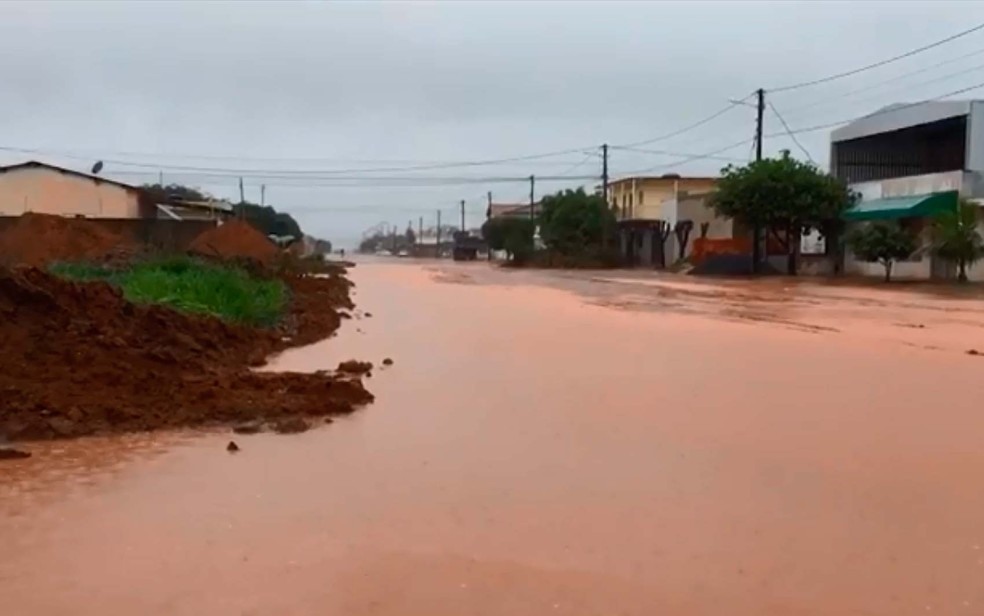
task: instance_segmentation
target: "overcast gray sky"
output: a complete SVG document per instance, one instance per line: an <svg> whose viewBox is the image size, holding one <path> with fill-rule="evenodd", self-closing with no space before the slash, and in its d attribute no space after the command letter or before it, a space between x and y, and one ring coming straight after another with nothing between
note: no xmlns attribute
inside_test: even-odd
<svg viewBox="0 0 984 616"><path fill-rule="evenodd" d="M364 229L383 220L403 226L422 215L431 224L438 207L451 218L460 199L467 199L470 221L479 224L488 189L497 201L527 200L526 176L600 175L599 145L640 142L692 124L761 87L769 89L859 67L931 43L984 21L984 4L932 2L719 3L515 2L413 3L108 2L4 3L0 9L1 116L0 157L5 163L34 158L83 169L99 158L107 161L105 174L131 181L184 182L238 200L237 176L243 175L248 199L259 201L259 184L267 184L266 201L295 215L308 232L343 243L355 241ZM793 129L856 117L889 103L930 97L984 82L984 30L920 54L849 78L768 96ZM754 108L740 106L697 129L641 147L685 154L702 154L748 139L718 157L748 160L754 128ZM712 174L728 161L710 158L677 164L686 157L615 150L611 151L613 177L636 171ZM505 164L367 173L344 170L413 167L434 163L489 160L572 149L552 157ZM800 142L819 164L826 166L828 130L800 134ZM538 192L597 182L591 179L537 182ZM786 135L766 139L767 154L786 147L805 157ZM766 134L784 130L772 111L766 114ZM961 97L984 97L984 87Z"/></svg>

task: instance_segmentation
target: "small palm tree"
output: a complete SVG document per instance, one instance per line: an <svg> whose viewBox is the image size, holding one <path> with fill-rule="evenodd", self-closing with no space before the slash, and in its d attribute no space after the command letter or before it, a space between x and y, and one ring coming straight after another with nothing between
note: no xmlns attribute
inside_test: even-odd
<svg viewBox="0 0 984 616"><path fill-rule="evenodd" d="M962 282L967 281L966 269L984 256L984 241L977 229L978 215L978 207L975 203L962 199L956 211L941 212L936 218L935 224L937 235L934 248L936 256L956 264L958 268L958 280Z"/></svg>

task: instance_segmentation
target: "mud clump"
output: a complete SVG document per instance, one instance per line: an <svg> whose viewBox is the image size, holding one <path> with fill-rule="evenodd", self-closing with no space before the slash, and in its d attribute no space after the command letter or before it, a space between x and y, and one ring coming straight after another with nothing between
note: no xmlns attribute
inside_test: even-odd
<svg viewBox="0 0 984 616"><path fill-rule="evenodd" d="M280 252L274 243L261 232L245 221L237 220L232 220L205 232L198 236L190 245L189 252L206 257L228 260L242 260L253 261L263 265L271 265L276 259Z"/></svg>
<svg viewBox="0 0 984 616"><path fill-rule="evenodd" d="M228 452L233 453L240 451L240 448L235 441L230 441L227 446L226 449Z"/></svg>
<svg viewBox="0 0 984 616"><path fill-rule="evenodd" d="M81 283L65 280L33 268L10 270L0 268L0 337L4 347L0 357L0 431L13 440L69 437L108 432L137 431L198 425L227 424L292 417L320 417L349 413L374 399L359 380L331 374L259 373L250 370L270 354L293 344L284 340L284 331L254 329L228 324L214 317L193 315L154 305L137 305L124 300L119 290L103 282ZM302 294L314 288L316 295L349 304L347 280L294 281L290 320L295 339L307 340L330 334L340 321L329 303L317 308L332 317L311 314L311 301Z"/></svg>
<svg viewBox="0 0 984 616"><path fill-rule="evenodd" d="M393 365L394 361L390 358L388 357L383 359L382 364L385 366L389 366Z"/></svg>
<svg viewBox="0 0 984 616"><path fill-rule="evenodd" d="M372 362L367 362L355 360L347 360L339 363L337 370L339 372L351 374L365 374L370 373L373 367Z"/></svg>
<svg viewBox="0 0 984 616"><path fill-rule="evenodd" d="M31 454L28 452L11 448L0 448L0 460L10 460L23 459L31 457Z"/></svg>
<svg viewBox="0 0 984 616"><path fill-rule="evenodd" d="M92 221L80 218L69 218L55 215L29 213L21 215L16 222L0 234L0 265L22 265L40 267L59 261L104 261L119 253L132 253L133 247L121 237Z"/></svg>
<svg viewBox="0 0 984 616"><path fill-rule="evenodd" d="M308 423L303 419L299 417L291 417L275 421L272 426L275 433L282 434L294 434L306 432L310 427Z"/></svg>

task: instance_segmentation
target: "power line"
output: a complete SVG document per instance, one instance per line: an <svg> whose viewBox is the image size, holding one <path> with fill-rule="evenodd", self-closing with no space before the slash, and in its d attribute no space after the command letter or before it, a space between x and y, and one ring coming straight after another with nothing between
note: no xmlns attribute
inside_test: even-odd
<svg viewBox="0 0 984 616"><path fill-rule="evenodd" d="M433 170L483 166L536 160L574 153L583 153L594 148L572 148L557 151L504 158L427 164L423 165L399 166L368 168L330 169L318 170L306 169L302 170L280 169L256 169L165 164L131 161L107 158L102 159L105 163L130 167L153 169L155 172L159 170L228 173L239 175L277 174L302 176L313 175L330 175L350 173L376 173ZM33 154L46 154L75 159L91 160L91 157L82 157L52 150L46 150L8 146L0 146L0 151Z"/></svg>
<svg viewBox="0 0 984 616"><path fill-rule="evenodd" d="M770 100L768 105L784 127L788 135L806 156L809 161L815 165L815 161L807 149L801 144L784 119Z"/></svg>
<svg viewBox="0 0 984 616"><path fill-rule="evenodd" d="M650 139L614 146L613 147L627 148L645 145L672 138L708 123L730 111L730 110L743 104L751 95L749 95L738 101L733 101L726 107L708 116L703 119L679 129Z"/></svg>
<svg viewBox="0 0 984 616"><path fill-rule="evenodd" d="M696 155L692 152L688 153L663 150L646 149L622 146L611 146L611 148L632 152L648 154L674 156L677 157L690 157ZM744 158L721 156L705 156L705 158L734 162L744 161Z"/></svg>
<svg viewBox="0 0 984 616"><path fill-rule="evenodd" d="M858 120L869 118L888 113L890 113L932 102L940 100L954 95L961 94L984 87L984 82L973 85L930 98L924 99L919 101L886 108L872 113L818 125L793 130L788 133L773 133L765 136L770 137L781 136L785 134L798 134L810 132L838 126Z"/></svg>
<svg viewBox="0 0 984 616"><path fill-rule="evenodd" d="M966 59L984 53L984 48L953 58L913 71L909 71L885 80L873 83L861 88L854 89L834 97L826 98L786 110L787 115L803 110L818 107L833 102L839 102L845 98L861 93L877 89L884 85L896 82L918 74L924 73L934 69ZM925 83L914 84L917 85L925 85ZM949 75L954 76L959 73Z"/></svg>
<svg viewBox="0 0 984 616"><path fill-rule="evenodd" d="M750 140L744 139L740 141L710 152L695 155L683 160L664 165L659 165L645 169L628 172L624 174L629 176L642 174L651 172L659 169L662 170L674 168L684 164L698 160L706 159L721 153L749 143L754 143L754 139Z"/></svg>
<svg viewBox="0 0 984 616"><path fill-rule="evenodd" d="M851 70L812 80L768 89L772 93L787 91L815 85L858 74L862 72L883 66L888 64L926 51L978 31L984 29L984 22L971 28L924 46L909 51L899 55Z"/></svg>

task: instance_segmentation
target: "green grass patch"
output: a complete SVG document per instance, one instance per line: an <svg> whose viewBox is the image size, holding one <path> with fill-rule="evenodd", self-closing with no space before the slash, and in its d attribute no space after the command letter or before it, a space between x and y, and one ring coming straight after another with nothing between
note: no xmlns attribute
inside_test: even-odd
<svg viewBox="0 0 984 616"><path fill-rule="evenodd" d="M70 279L82 281L102 280L119 287L127 299L136 303L162 304L181 311L211 315L233 322L255 326L272 326L278 321L286 306L288 294L285 284L278 280L258 279L239 267L223 265L188 257L176 257L137 263L125 269L111 269L103 266L81 263L61 263L52 265L50 270L53 274Z"/></svg>

